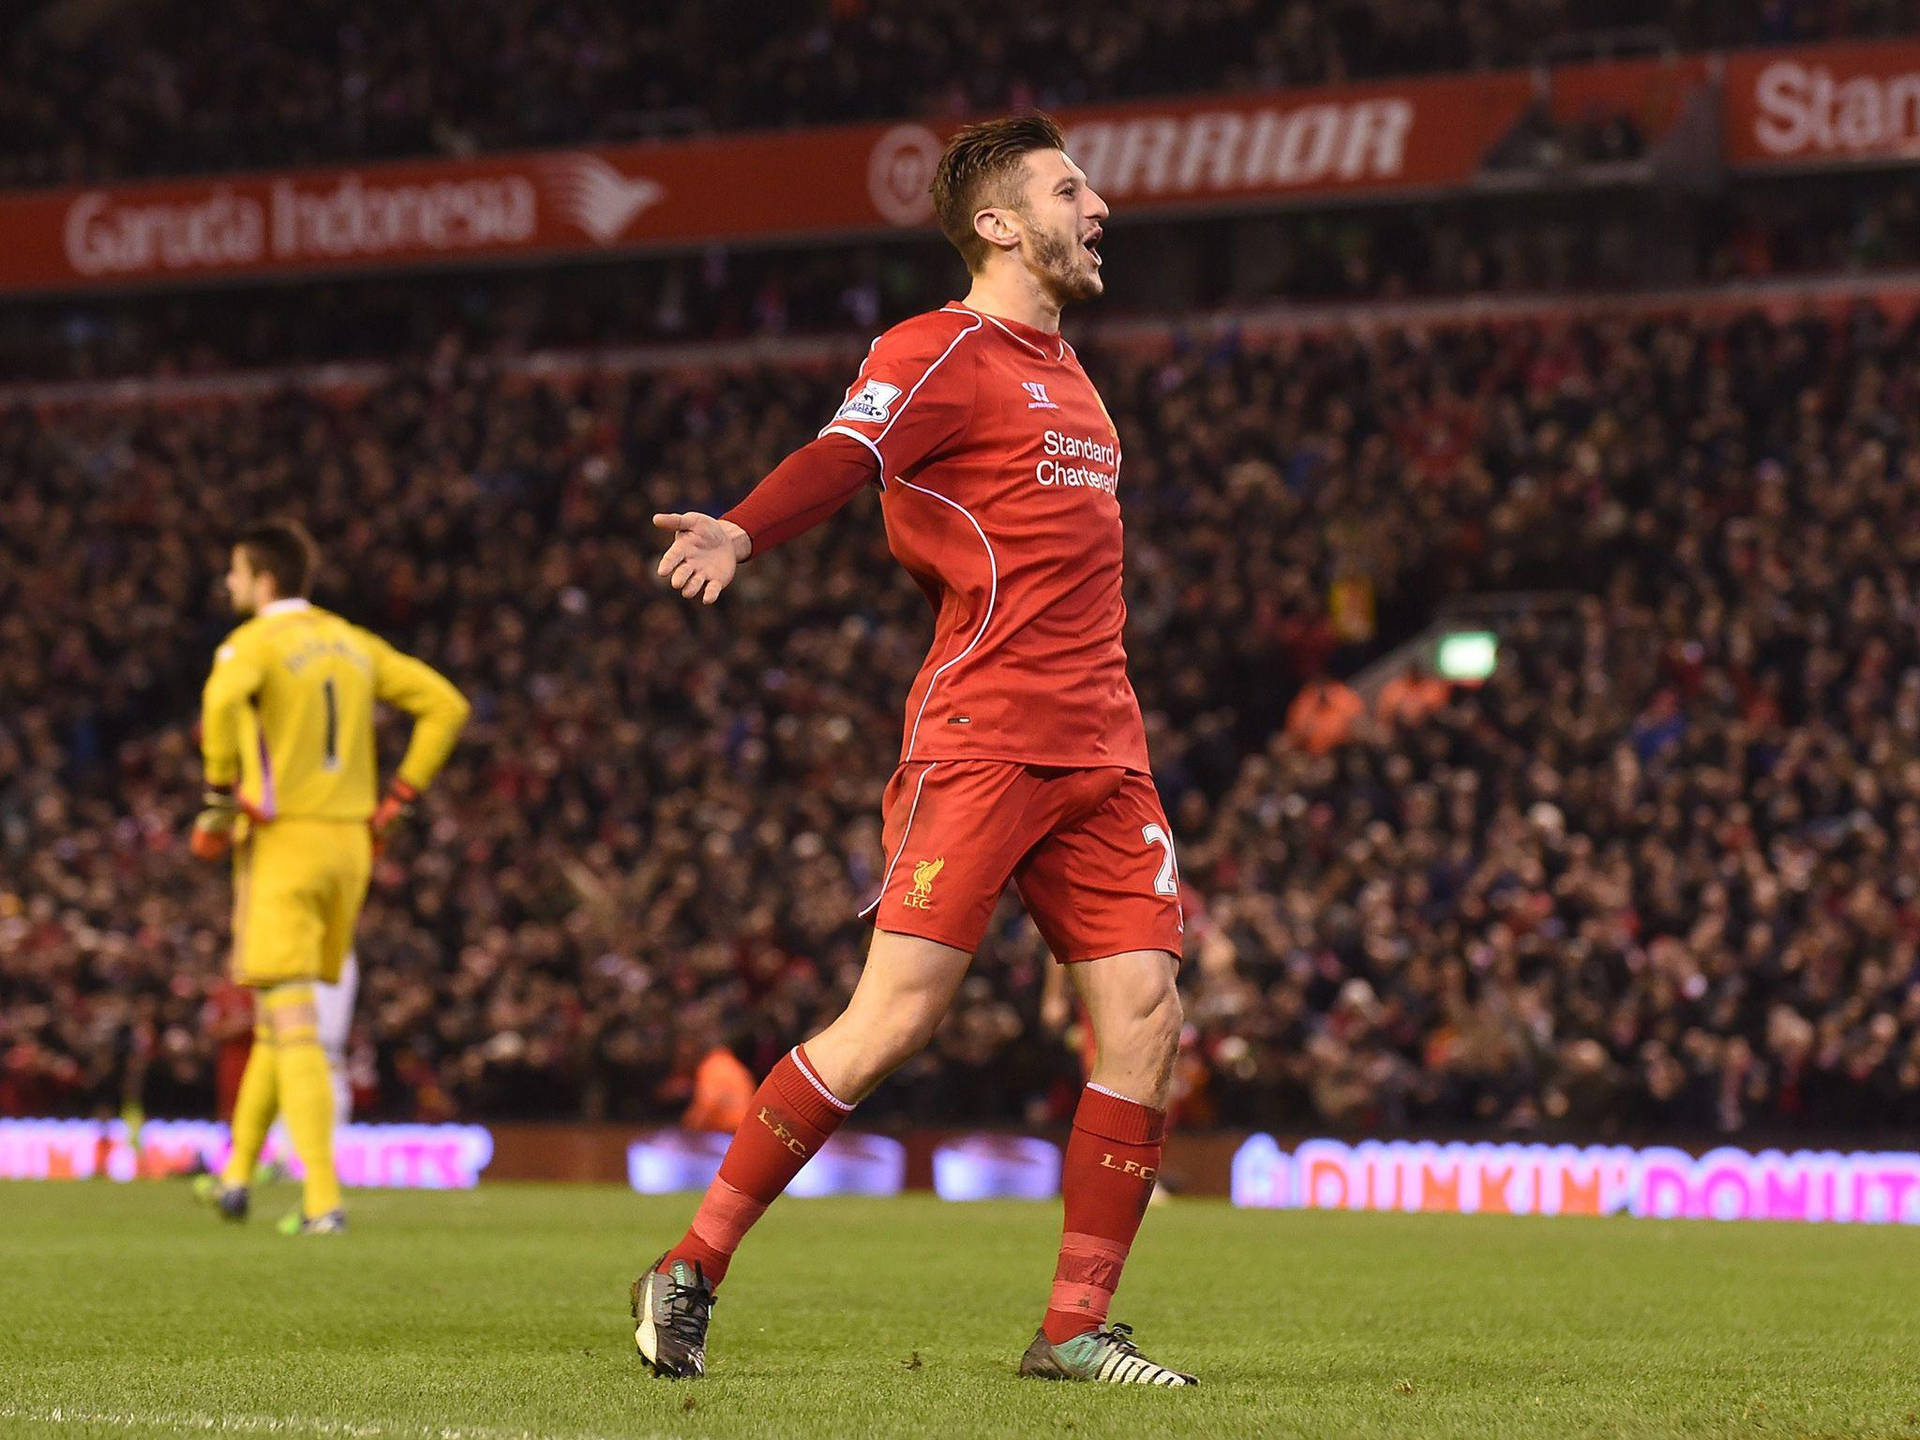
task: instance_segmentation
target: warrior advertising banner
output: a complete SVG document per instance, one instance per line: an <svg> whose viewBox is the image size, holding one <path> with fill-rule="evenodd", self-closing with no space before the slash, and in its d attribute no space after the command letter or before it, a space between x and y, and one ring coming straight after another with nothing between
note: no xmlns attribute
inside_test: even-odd
<svg viewBox="0 0 1920 1440"><path fill-rule="evenodd" d="M776 241L929 227L928 186L944 138L959 121L842 127L545 152L164 181L0 196L0 292L27 292L621 252L717 241ZM1496 74L1066 111L1069 150L1112 204L1133 211L1450 187L1471 176L1484 152L1521 114L1532 88L1526 75Z"/></svg>

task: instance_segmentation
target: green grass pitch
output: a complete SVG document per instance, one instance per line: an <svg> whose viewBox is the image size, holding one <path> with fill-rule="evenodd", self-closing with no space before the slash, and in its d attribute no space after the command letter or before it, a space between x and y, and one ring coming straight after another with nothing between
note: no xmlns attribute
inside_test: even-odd
<svg viewBox="0 0 1920 1440"><path fill-rule="evenodd" d="M1253 1212L1188 1198L1151 1211L1116 1308L1151 1354L1201 1373L1197 1392L1022 1383L1012 1373L1044 1300L1059 1219L1049 1204L946 1205L931 1199L784 1201L748 1242L717 1308L706 1380L668 1384L643 1374L632 1351L625 1288L686 1220L691 1198L643 1199L613 1188L496 1185L465 1194L353 1194L354 1233L342 1240L284 1240L269 1223L293 1192L266 1192L249 1227L225 1227L191 1204L183 1184L0 1184L0 1436L288 1435L370 1440L518 1440L522 1437L1129 1436L1920 1436L1920 1231L1899 1228Z"/></svg>

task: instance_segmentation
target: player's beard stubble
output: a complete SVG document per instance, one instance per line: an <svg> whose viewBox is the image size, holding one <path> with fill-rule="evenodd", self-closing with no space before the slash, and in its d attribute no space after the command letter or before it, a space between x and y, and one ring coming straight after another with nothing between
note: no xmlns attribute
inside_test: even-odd
<svg viewBox="0 0 1920 1440"><path fill-rule="evenodd" d="M1105 282L1084 248L1079 242L1033 227L1028 232L1032 268L1054 299L1062 304L1095 298L1103 293Z"/></svg>

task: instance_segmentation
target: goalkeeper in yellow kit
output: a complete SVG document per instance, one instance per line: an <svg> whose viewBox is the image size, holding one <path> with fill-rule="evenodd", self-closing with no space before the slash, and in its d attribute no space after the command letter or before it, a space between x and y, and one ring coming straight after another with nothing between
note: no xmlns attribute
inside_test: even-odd
<svg viewBox="0 0 1920 1440"><path fill-rule="evenodd" d="M314 985L337 982L369 881L372 858L383 837L444 764L470 711L464 697L437 671L307 600L316 551L305 531L293 522L272 521L245 530L234 545L226 586L236 612L249 617L220 645L202 696L202 744L207 795L192 834L193 853L212 860L232 850L234 886L232 965L235 979L257 992L256 1038L235 1102L232 1156L204 1192L228 1218L245 1219L253 1167L276 1114L283 1114L306 1176L300 1233L336 1233L345 1227L332 1151L333 1101L327 1060L318 1037ZM374 701L395 705L416 717L411 740L395 777L378 804Z"/></svg>

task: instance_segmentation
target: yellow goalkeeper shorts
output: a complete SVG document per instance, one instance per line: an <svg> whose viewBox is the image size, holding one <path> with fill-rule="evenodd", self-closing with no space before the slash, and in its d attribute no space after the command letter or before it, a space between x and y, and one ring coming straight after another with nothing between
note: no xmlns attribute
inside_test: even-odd
<svg viewBox="0 0 1920 1440"><path fill-rule="evenodd" d="M337 982L369 883L372 856L370 831L365 823L281 818L251 828L234 850L233 977L241 984L258 988L299 981Z"/></svg>

